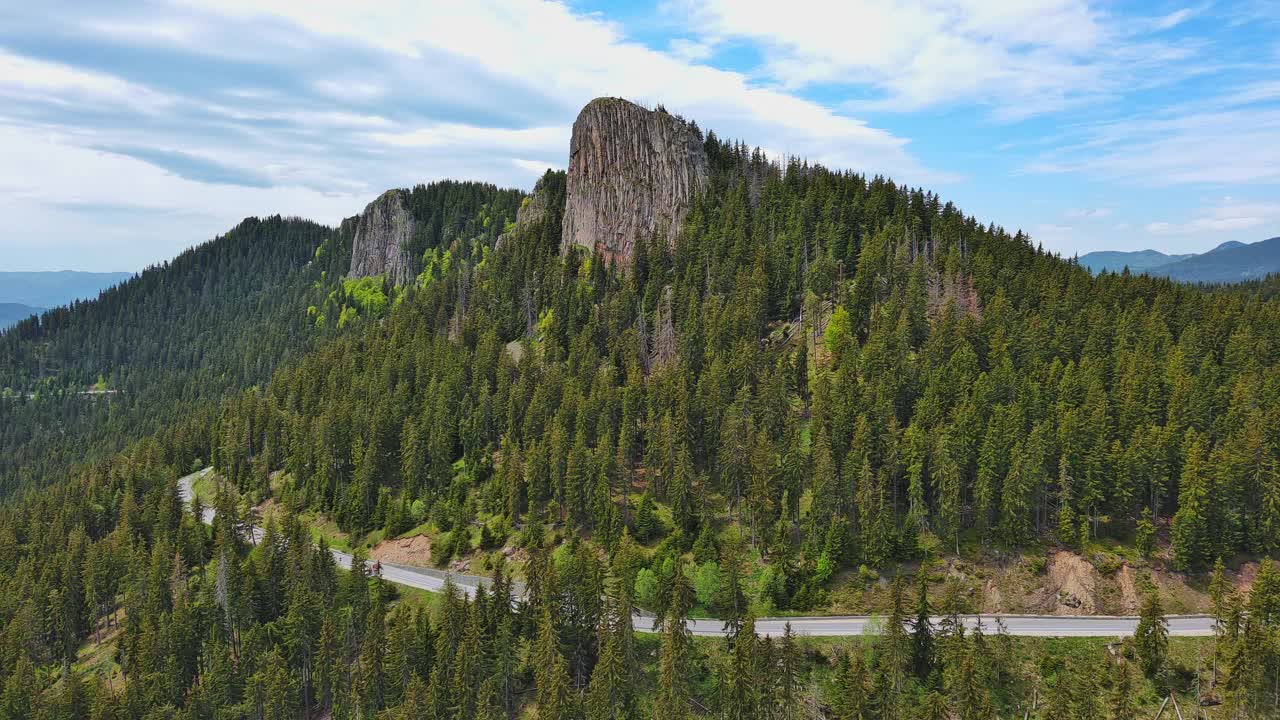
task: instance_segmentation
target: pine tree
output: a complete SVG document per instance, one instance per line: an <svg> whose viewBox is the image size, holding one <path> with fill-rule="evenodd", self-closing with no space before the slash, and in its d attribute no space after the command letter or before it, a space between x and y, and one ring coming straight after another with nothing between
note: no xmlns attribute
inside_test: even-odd
<svg viewBox="0 0 1280 720"><path fill-rule="evenodd" d="M791 624L786 622L780 648L778 690L774 703L776 716L782 720L790 720L799 716L797 705L800 688L800 653Z"/></svg>
<svg viewBox="0 0 1280 720"><path fill-rule="evenodd" d="M569 679L564 658L559 647L559 643L549 610L544 607L539 621L535 653L535 678L537 707L539 720L566 720L571 717L571 703Z"/></svg>
<svg viewBox="0 0 1280 720"><path fill-rule="evenodd" d="M1128 662L1122 660L1115 665L1115 678L1114 685L1110 694L1110 720L1126 720L1133 717L1135 710L1131 671Z"/></svg>
<svg viewBox="0 0 1280 720"><path fill-rule="evenodd" d="M726 720L752 720L760 714L762 699L758 664L760 660L759 639L756 635L754 617L748 614L742 626L731 638L731 653L728 659L729 666L721 679L724 684L721 694L721 703Z"/></svg>
<svg viewBox="0 0 1280 720"><path fill-rule="evenodd" d="M839 656L835 677L835 689L832 704L836 717L840 720L870 720L875 717L871 703L871 689L869 679L861 655L854 653L844 653Z"/></svg>
<svg viewBox="0 0 1280 720"><path fill-rule="evenodd" d="M1135 645L1145 673L1148 678L1155 679L1163 670L1168 648L1168 634L1167 623L1164 618L1162 606L1157 592L1153 591L1146 595L1140 611L1140 617L1135 633Z"/></svg>
<svg viewBox="0 0 1280 720"><path fill-rule="evenodd" d="M915 618L913 622L912 639L912 648L913 666L916 677L922 680L926 679L932 671L934 663L934 640L931 620L933 609L928 598L927 571L923 564L918 573L918 589Z"/></svg>
<svg viewBox="0 0 1280 720"><path fill-rule="evenodd" d="M610 720L633 717L634 685L635 678L632 669L633 659L631 649L631 608L624 595L616 592L610 598L609 606L602 623L601 632L603 638L600 644L601 650L593 671L586 695L586 713L588 720Z"/></svg>
<svg viewBox="0 0 1280 720"><path fill-rule="evenodd" d="M689 706L689 636L682 617L669 613L664 619L662 625L662 640L659 653L658 683L653 712L654 720L685 720L690 717Z"/></svg>
<svg viewBox="0 0 1280 720"><path fill-rule="evenodd" d="M938 486L938 501L937 530L940 537L951 540L958 555L959 552L959 536L961 529L961 515L962 471L956 453L952 446L955 441L952 429L948 427L943 429L939 434L934 445L934 454L931 464Z"/></svg>
<svg viewBox="0 0 1280 720"><path fill-rule="evenodd" d="M1214 544L1212 539L1208 505L1212 501L1210 497L1208 470L1205 466L1205 442L1199 434L1190 432L1184 445L1185 460L1179 483L1178 512L1174 515L1172 526L1172 551L1175 567L1185 570L1201 567L1213 556Z"/></svg>
<svg viewBox="0 0 1280 720"><path fill-rule="evenodd" d="M1073 481L1068 457L1065 453L1060 456L1058 479L1059 491L1058 498L1057 533L1059 541L1068 546L1073 545L1078 538L1073 507Z"/></svg>
<svg viewBox="0 0 1280 720"><path fill-rule="evenodd" d="M740 630L747 607L747 600L742 586L746 573L742 557L741 540L736 534L721 545L720 566L723 578L720 595L717 599L716 605L720 610L724 623L724 631L730 635L736 635Z"/></svg>
<svg viewBox="0 0 1280 720"><path fill-rule="evenodd" d="M886 619L886 627L880 642L880 675L877 692L882 711L886 716L895 717L901 712L904 690L912 661L912 644L905 627L907 620L905 609L903 580L899 575L891 583L890 611Z"/></svg>
<svg viewBox="0 0 1280 720"><path fill-rule="evenodd" d="M277 648L272 650L262 661L265 675L263 679L264 702L262 714L263 720L292 720L297 717L299 707L298 690L293 677L287 668L287 664Z"/></svg>

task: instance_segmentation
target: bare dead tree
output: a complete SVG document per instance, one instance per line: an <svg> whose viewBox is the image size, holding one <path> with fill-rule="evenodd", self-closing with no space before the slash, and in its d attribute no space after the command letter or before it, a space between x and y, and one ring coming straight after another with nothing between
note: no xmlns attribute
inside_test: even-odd
<svg viewBox="0 0 1280 720"><path fill-rule="evenodd" d="M654 364L661 366L673 361L676 356L676 335L673 320L672 297L672 290L669 285L664 288L661 300L658 305L655 325L654 352Z"/></svg>
<svg viewBox="0 0 1280 720"><path fill-rule="evenodd" d="M650 371L651 361L650 341L647 321L643 305L639 309L636 323L638 352L642 371L647 375Z"/></svg>
<svg viewBox="0 0 1280 720"><path fill-rule="evenodd" d="M526 336L533 337L535 326L535 315L533 297L532 291L530 285L526 284L522 290L521 301L526 327Z"/></svg>

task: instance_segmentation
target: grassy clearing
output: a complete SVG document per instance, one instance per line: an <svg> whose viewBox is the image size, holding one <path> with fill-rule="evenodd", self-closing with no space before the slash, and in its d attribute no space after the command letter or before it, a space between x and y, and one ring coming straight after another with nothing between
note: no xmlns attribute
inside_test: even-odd
<svg viewBox="0 0 1280 720"><path fill-rule="evenodd" d="M217 473L210 471L203 474L192 482L192 492L194 497L200 500L202 504L209 505L213 502L216 492Z"/></svg>
<svg viewBox="0 0 1280 720"><path fill-rule="evenodd" d="M112 626L108 628L104 622L77 651L75 661L72 666L74 671L82 675L95 674L114 687L121 687L124 681L122 668L116 661L117 641L122 631L124 616L123 610L118 610L112 617Z"/></svg>
<svg viewBox="0 0 1280 720"><path fill-rule="evenodd" d="M347 534L339 529L336 523L328 517L313 511L308 511L302 514L301 518L307 525L314 540L318 542L323 538L331 548L340 550L349 553L353 552L354 548Z"/></svg>

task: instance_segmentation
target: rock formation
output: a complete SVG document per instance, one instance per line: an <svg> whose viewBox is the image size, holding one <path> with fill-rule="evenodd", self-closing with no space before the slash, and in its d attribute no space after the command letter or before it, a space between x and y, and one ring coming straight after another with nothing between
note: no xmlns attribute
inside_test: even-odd
<svg viewBox="0 0 1280 720"><path fill-rule="evenodd" d="M548 223L553 223L554 238L559 239L559 225L565 205L565 180L563 172L549 172L538 180L532 192L525 197L517 213L515 222L511 229L498 237L495 247L500 248L513 237L529 232Z"/></svg>
<svg viewBox="0 0 1280 720"><path fill-rule="evenodd" d="M349 277L356 278L385 274L392 283L403 286L413 281L413 261L408 250L417 228L406 202L406 190L389 190L370 203L360 216L355 233Z"/></svg>
<svg viewBox="0 0 1280 720"><path fill-rule="evenodd" d="M576 245L598 250L606 257L622 264L629 264L636 238L650 232L672 245L692 199L706 187L709 163L699 136L691 125L661 109L652 111L618 98L595 99L580 112L573 126L567 177L567 198L563 225L562 252Z"/></svg>

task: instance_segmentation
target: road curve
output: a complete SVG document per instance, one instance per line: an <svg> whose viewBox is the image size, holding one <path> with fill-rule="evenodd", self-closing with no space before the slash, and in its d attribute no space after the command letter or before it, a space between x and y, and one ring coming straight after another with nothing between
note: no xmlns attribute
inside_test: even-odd
<svg viewBox="0 0 1280 720"><path fill-rule="evenodd" d="M960 618L969 629L980 626L987 634L1004 633L1017 636L1050 637L1120 637L1133 635L1139 618L1132 616L1054 616L1001 614L997 615L967 615ZM875 616L807 616L797 617L760 618L756 620L756 632L763 636L781 636L788 622L796 635L818 637L843 637L877 633L883 625L883 618ZM405 586L435 592L442 591L449 579L464 595L471 596L477 587L487 585L489 578L383 562L381 573L382 579ZM1171 636L1213 636L1214 618L1204 615L1165 616ZM699 618L687 620L686 624L692 634L702 636L721 636L725 634L723 620ZM206 468L178 479L179 496L185 505L193 498L192 482L213 470ZM638 632L652 632L654 616L639 611L632 619ZM334 549L332 553L337 565L349 570L353 561L351 554ZM206 506L201 515L205 523L212 524L214 510ZM261 529L253 528L254 542L261 538Z"/></svg>

